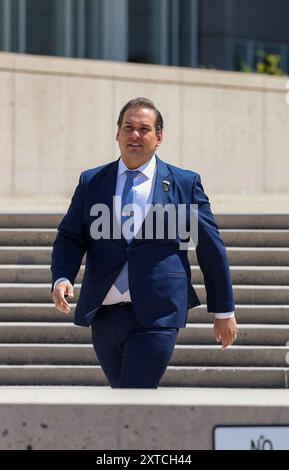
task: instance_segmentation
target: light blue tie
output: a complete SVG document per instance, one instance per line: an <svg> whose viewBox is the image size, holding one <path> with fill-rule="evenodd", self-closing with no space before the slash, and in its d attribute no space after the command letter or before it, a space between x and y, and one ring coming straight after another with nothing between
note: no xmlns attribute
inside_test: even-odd
<svg viewBox="0 0 289 470"><path fill-rule="evenodd" d="M133 185L134 179L140 172L137 170L126 170L126 174L127 178L122 194L121 213L121 228L123 228L123 224L131 217L133 217L133 212L127 212L123 213L123 208L127 205L133 204ZM129 287L128 274L128 263L126 262L118 276L114 284L121 294L127 291ZM130 244L133 238L133 231L135 225L131 224L131 229L132 231L131 236L126 238L127 242Z"/></svg>

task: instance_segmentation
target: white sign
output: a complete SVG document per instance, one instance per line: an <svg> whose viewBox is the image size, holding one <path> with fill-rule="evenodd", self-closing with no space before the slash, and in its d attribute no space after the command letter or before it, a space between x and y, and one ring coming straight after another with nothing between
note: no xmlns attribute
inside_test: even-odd
<svg viewBox="0 0 289 470"><path fill-rule="evenodd" d="M214 449L217 450L289 450L289 426L285 425L273 425L269 426L216 426L214 429Z"/></svg>

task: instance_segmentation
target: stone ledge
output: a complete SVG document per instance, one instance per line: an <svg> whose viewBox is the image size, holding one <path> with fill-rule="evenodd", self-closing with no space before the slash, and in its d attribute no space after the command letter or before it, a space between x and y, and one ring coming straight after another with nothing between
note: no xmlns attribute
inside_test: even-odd
<svg viewBox="0 0 289 470"><path fill-rule="evenodd" d="M112 389L106 386L100 387L89 386L81 387L77 386L73 387L69 386L0 386L0 405L5 404L20 404L71 405L127 405L182 406L223 406L227 407L238 406L268 407L283 406L289 407L289 389L257 389L203 388L159 387L157 390L153 389Z"/></svg>

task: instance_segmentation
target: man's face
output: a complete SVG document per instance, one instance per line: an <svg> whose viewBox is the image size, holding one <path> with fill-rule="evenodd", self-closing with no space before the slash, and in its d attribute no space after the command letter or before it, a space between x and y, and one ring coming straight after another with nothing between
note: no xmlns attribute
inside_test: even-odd
<svg viewBox="0 0 289 470"><path fill-rule="evenodd" d="M156 132L156 116L154 110L145 108L129 108L124 114L122 124L120 128L118 128L116 139L118 141L122 158L127 166L132 169L140 166L149 160L155 152L157 147L162 142L162 131Z"/></svg>

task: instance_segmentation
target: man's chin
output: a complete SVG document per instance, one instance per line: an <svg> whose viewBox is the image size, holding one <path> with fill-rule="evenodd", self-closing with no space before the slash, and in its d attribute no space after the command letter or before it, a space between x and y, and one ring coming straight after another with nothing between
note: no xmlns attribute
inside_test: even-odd
<svg viewBox="0 0 289 470"><path fill-rule="evenodd" d="M126 152L122 157L126 164L130 163L137 168L139 166L145 163L150 160L152 156L144 155L143 153L135 152Z"/></svg>
<svg viewBox="0 0 289 470"><path fill-rule="evenodd" d="M140 159L144 159L145 157L144 153L141 150L143 149L129 149L126 153L126 154L128 157L132 157Z"/></svg>
<svg viewBox="0 0 289 470"><path fill-rule="evenodd" d="M143 151L142 147L128 147L128 152L137 153L141 153Z"/></svg>

